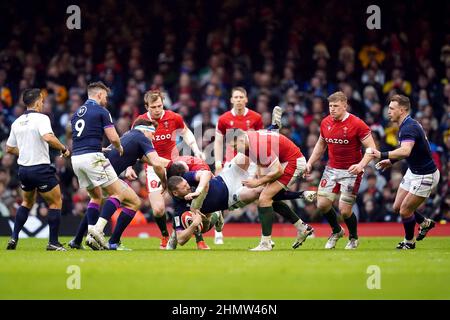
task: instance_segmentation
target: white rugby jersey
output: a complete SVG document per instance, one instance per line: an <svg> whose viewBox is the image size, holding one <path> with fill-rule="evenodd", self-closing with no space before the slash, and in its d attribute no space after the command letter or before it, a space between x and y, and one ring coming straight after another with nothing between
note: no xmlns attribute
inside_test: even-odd
<svg viewBox="0 0 450 320"><path fill-rule="evenodd" d="M43 135L50 133L53 133L51 126L50 120L48 116L28 109L27 111L12 123L10 135L7 141L7 145L11 147L17 147L19 150L18 164L24 166L31 166L43 164L50 164L49 147L48 143L43 139Z"/></svg>

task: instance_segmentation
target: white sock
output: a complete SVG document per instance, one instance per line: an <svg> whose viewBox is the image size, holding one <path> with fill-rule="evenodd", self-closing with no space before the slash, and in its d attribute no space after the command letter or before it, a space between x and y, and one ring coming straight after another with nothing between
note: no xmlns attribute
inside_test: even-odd
<svg viewBox="0 0 450 320"><path fill-rule="evenodd" d="M105 227L108 222L107 220L101 217L100 217L97 222L95 226L97 230L101 231L102 233Z"/></svg>
<svg viewBox="0 0 450 320"><path fill-rule="evenodd" d="M261 238L261 242L266 242L270 243L271 239L271 236L262 236Z"/></svg>
<svg viewBox="0 0 450 320"><path fill-rule="evenodd" d="M426 218L425 219L420 225L423 229L424 228L429 227L430 223L430 220Z"/></svg>
<svg viewBox="0 0 450 320"><path fill-rule="evenodd" d="M306 229L305 228L304 222L300 219L295 223L294 224L294 225L297 229L302 230Z"/></svg>

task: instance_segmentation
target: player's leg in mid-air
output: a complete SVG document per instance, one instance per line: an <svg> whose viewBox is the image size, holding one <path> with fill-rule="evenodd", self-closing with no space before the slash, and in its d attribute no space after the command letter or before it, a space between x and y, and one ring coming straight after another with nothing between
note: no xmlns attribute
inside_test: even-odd
<svg viewBox="0 0 450 320"><path fill-rule="evenodd" d="M397 245L397 249L415 249L415 240L419 241L426 237L427 232L434 228L435 224L432 220L422 216L417 210L431 194L436 188L439 181L440 175L438 170L431 174L423 175L415 175L408 169L401 184L399 186L394 204L394 212L398 212L400 214L404 228L406 238ZM416 222L419 226L419 233L416 240L414 238L414 231Z"/></svg>

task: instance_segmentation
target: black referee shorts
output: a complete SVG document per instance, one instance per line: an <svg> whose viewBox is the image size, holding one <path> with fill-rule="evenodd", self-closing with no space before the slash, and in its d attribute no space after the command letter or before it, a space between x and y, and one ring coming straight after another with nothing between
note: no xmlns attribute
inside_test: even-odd
<svg viewBox="0 0 450 320"><path fill-rule="evenodd" d="M43 165L27 166L19 166L18 175L21 185L22 190L27 191L32 191L36 189L40 192L44 193L49 191L59 184L55 174L57 170L52 166L48 164L41 164Z"/></svg>

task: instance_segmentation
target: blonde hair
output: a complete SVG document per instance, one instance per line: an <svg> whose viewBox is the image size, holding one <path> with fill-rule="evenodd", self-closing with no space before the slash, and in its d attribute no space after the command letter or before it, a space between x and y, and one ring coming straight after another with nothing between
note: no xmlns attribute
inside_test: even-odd
<svg viewBox="0 0 450 320"><path fill-rule="evenodd" d="M342 102L347 103L347 98L345 94L341 91L338 91L332 94L328 97L328 102Z"/></svg>
<svg viewBox="0 0 450 320"><path fill-rule="evenodd" d="M150 90L145 93L144 98L145 105L147 106L151 103L152 103L158 100L160 97L162 102L164 99L164 97L161 91L159 90Z"/></svg>

